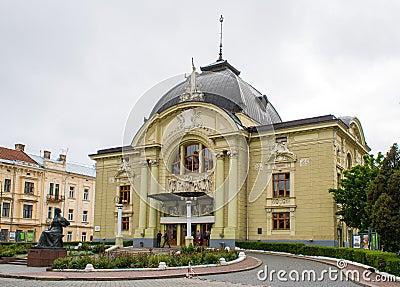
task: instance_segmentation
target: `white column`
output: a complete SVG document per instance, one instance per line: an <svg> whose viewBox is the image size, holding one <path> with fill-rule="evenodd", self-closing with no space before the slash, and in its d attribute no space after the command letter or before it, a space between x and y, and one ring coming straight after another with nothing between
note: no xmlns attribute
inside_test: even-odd
<svg viewBox="0 0 400 287"><path fill-rule="evenodd" d="M118 209L117 218L117 237L122 237L122 211L123 205L121 204L117 204L117 211Z"/></svg>
<svg viewBox="0 0 400 287"><path fill-rule="evenodd" d="M187 214L187 218L186 222L187 226L187 232L186 236L187 238L192 237L191 226L191 202L189 199L187 202L186 200Z"/></svg>
<svg viewBox="0 0 400 287"><path fill-rule="evenodd" d="M188 200L186 202L187 213L186 220L187 228L186 226L187 233L185 237L185 245L188 246L191 244L193 245L193 238L191 234L192 234L191 229L191 222L192 224L191 216L191 202L192 201Z"/></svg>

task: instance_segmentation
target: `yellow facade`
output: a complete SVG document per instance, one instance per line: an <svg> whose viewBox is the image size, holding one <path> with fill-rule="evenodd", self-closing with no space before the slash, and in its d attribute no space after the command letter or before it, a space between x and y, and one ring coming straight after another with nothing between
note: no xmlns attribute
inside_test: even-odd
<svg viewBox="0 0 400 287"><path fill-rule="evenodd" d="M202 243L217 247L223 245L234 246L236 240L250 240L304 242L322 245L345 245L348 240L346 228L340 224L336 215L337 207L328 189L337 187L337 182L344 169L362 162L362 155L369 153L358 118L337 118L330 115L288 122L282 122L268 100L237 77L240 73L224 61L202 68L203 73L199 75L195 71L181 85L172 89L157 103L150 117L143 125L127 147L100 150L90 157L96 161L95 240L110 240L117 236L117 204L122 203L123 221L122 236L127 239L133 239L136 246L155 246L156 232L167 230L172 244L183 245L190 234L186 234L188 204L191 209L191 229L201 234ZM224 91L220 86L236 85L231 79L237 79L240 86L239 100L234 100L235 87ZM210 231L209 243L206 239L206 231ZM218 95L219 90L228 94ZM268 117L272 119L268 124Z"/></svg>
<svg viewBox="0 0 400 287"><path fill-rule="evenodd" d="M30 158L29 162L18 160L10 160L0 159L0 181L2 185L0 203L2 208L0 224L2 241L37 241L42 231L48 229L54 216L54 211L56 207L60 208L64 217L70 220L71 225L64 229L64 241L81 241L90 240L93 234L95 179L95 172L93 168L68 163L65 156L61 155L57 160L50 158L50 152L46 151L44 156L25 155ZM32 190L26 190L27 183L32 186ZM23 148L20 152L24 153ZM24 145L15 145L19 147Z"/></svg>

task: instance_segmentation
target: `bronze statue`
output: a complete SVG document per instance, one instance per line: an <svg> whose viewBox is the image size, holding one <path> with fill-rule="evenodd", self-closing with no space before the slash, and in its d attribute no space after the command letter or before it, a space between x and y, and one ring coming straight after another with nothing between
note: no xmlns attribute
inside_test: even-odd
<svg viewBox="0 0 400 287"><path fill-rule="evenodd" d="M59 208L55 208L55 216L51 224L49 229L43 231L36 246L33 248L63 248L63 243L62 239L63 235L63 227L68 227L66 226L70 225L69 221L60 215L61 213L61 209Z"/></svg>

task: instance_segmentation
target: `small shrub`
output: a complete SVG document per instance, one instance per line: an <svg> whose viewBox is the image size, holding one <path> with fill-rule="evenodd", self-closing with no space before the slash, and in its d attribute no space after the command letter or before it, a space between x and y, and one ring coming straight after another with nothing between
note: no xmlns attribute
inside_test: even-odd
<svg viewBox="0 0 400 287"><path fill-rule="evenodd" d="M386 261L386 269L385 271L396 276L400 276L400 259L390 258Z"/></svg>
<svg viewBox="0 0 400 287"><path fill-rule="evenodd" d="M69 267L70 262L70 258L66 257L64 258L60 258L56 259L53 263L53 268L56 269L68 269Z"/></svg>

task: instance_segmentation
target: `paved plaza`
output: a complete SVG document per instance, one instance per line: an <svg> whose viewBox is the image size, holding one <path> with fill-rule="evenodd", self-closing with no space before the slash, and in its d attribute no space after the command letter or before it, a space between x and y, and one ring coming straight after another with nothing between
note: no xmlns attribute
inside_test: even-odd
<svg viewBox="0 0 400 287"><path fill-rule="evenodd" d="M321 262L288 256L281 256L266 254L251 253L250 256L255 257L262 261L261 265L253 269L244 271L220 274L206 275L202 275L189 279L184 276L179 274L177 278L161 278L154 276L155 279L135 279L132 277L128 280L124 280L125 277L117 278L120 280L100 281L96 281L96 276L92 276L89 280L80 280L72 277L66 281L61 277L56 280L33 280L10 278L0 278L0 286L4 287L19 286L35 287L44 286L70 287L77 286L115 287L132 286L159 286L166 287L171 286L175 287L182 286L246 286L265 286L276 287L299 286L307 286L312 287L316 286L339 287L355 287L360 285L346 280L330 280L327 275L323 281L301 281L296 282L291 280L285 282L277 279L276 272L280 270L290 271L295 270L301 274L305 270L313 270L319 275L325 270L333 269L338 270L335 266L329 265ZM55 272L45 272L45 268L37 268L4 264L0 264L0 275L7 276L7 274L17 276L21 274L46 274L50 275ZM259 279L257 275L261 270L265 270L266 265L269 273L272 270L276 270L275 275L272 281L268 279L263 281ZM373 282L375 277L371 276L372 281L367 284L360 284L363 286L374 286L399 287L400 283L388 282L383 283ZM128 276L129 272L111 272L114 274L123 274L120 276ZM98 272L97 277L101 278L103 272ZM350 265L349 268L357 268ZM361 273L364 270L359 269Z"/></svg>

